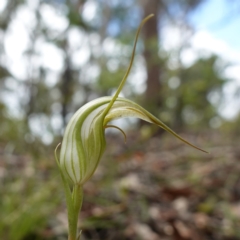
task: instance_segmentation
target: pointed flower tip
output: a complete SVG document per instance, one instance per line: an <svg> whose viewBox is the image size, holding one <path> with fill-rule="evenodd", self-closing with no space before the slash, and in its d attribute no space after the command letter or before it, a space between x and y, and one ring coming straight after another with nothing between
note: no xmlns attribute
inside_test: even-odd
<svg viewBox="0 0 240 240"><path fill-rule="evenodd" d="M198 147L194 146L193 145L194 148L202 152L209 154L209 152ZM192 145L191 144L191 146L192 146Z"/></svg>
<svg viewBox="0 0 240 240"><path fill-rule="evenodd" d="M155 16L154 15L153 13L149 15L148 14L147 18L151 18Z"/></svg>

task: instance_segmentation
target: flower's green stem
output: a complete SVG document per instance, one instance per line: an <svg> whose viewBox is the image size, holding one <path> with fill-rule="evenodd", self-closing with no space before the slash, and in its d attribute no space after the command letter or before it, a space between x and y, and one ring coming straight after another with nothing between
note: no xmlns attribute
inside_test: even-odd
<svg viewBox="0 0 240 240"><path fill-rule="evenodd" d="M66 206L68 207L68 215L69 231L69 235L68 240L77 240L78 236L77 226L78 224L78 216L82 205L83 195L83 190L82 185L76 184L75 184L73 188L72 195L72 200L70 206Z"/></svg>

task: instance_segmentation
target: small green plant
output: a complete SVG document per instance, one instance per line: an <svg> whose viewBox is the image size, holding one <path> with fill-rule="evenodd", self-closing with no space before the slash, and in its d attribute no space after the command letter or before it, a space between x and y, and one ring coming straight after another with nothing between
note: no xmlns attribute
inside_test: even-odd
<svg viewBox="0 0 240 240"><path fill-rule="evenodd" d="M68 240L80 240L80 234L77 229L78 217L81 208L83 197L83 185L94 173L98 165L106 146L105 134L104 133L105 129L111 127L116 128L122 132L126 139L126 136L123 130L113 125L108 125L108 122L115 119L127 117L136 117L151 123L155 124L164 129L185 143L195 148L204 152L205 151L193 145L181 137L146 110L137 104L127 99L118 97L125 83L131 69L133 62L138 37L142 27L153 15L152 13L142 21L137 31L130 63L126 73L113 97L104 97L93 100L80 108L73 116L68 124L64 134L59 161L56 153L57 147L55 153L56 160L60 171L65 191L68 212L69 234Z"/></svg>

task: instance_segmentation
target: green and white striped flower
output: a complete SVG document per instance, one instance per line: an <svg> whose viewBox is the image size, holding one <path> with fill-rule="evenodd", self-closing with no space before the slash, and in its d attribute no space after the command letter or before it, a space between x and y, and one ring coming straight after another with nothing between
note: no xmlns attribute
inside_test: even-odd
<svg viewBox="0 0 240 240"><path fill-rule="evenodd" d="M60 164L61 168L68 177L73 183L82 184L91 177L95 170L105 149L106 145L105 136L104 132L107 125L111 120L128 117L136 117L151 123L153 123L166 130L184 142L196 148L197 148L179 136L163 123L146 110L137 104L127 99L118 97L114 102L107 114L105 111L112 99L111 97L103 97L94 100L86 104L75 113L68 125L65 132L62 145L60 159ZM111 127L115 126L110 125Z"/></svg>
<svg viewBox="0 0 240 240"><path fill-rule="evenodd" d="M82 107L73 115L65 131L60 154L60 167L62 172L66 176L75 184L82 185L91 177L96 169L106 147L105 134L104 132L106 127L113 127L117 128L125 134L120 128L111 125L107 125L111 120L128 117L136 117L151 123L155 124L169 132L179 139L195 148L200 149L183 139L158 119L146 110L137 104L127 99L118 97L118 96L124 85L131 68L134 57L137 39L142 25L153 15L151 15L144 19L139 28L136 37L130 64L127 71L114 96L112 97L104 97L93 100Z"/></svg>

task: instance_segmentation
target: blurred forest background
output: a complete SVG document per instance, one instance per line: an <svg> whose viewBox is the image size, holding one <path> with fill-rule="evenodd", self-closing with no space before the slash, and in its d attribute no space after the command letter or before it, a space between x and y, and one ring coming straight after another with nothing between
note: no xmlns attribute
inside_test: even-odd
<svg viewBox="0 0 240 240"><path fill-rule="evenodd" d="M236 107L232 109L234 116L230 118L223 110L229 104L226 94L231 84L235 81L226 71L237 63L208 50L194 49L195 34L196 30L190 21L191 17L207 0L97 0L1 0L0 9L0 209L0 239L9 240L39 240L43 239L56 240L67 239L67 216L64 197L59 175L53 155L54 148L61 140L64 129L72 114L85 103L97 97L113 94L122 78L129 63L135 32L143 17L152 13L156 15L144 26L137 48L134 65L122 95L139 103L159 118L182 136L211 153L204 154L188 147L154 127L132 119L116 122L126 131L128 144L124 144L123 137L116 131L107 131L107 151L94 176L85 186L85 197L80 219L83 235L81 239L109 239L180 240L236 240L240 238L240 151L238 146L240 129L239 104L239 88L234 84L232 92ZM240 3L235 0L225 0L226 6L234 6L234 12L240 15ZM229 18L223 18L218 24L228 24ZM226 14L232 15L231 11Z"/></svg>

